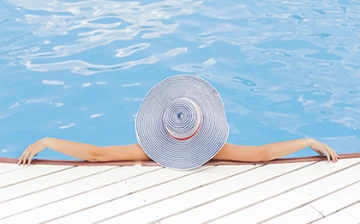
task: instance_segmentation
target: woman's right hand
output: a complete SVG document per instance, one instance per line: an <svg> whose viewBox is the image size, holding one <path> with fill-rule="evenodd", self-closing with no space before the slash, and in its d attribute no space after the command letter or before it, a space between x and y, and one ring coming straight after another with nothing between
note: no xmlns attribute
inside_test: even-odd
<svg viewBox="0 0 360 224"><path fill-rule="evenodd" d="M333 162L337 162L340 157L339 156L335 151L334 149L333 149L327 145L321 142L312 139L311 143L310 144L310 148L312 149L320 155L322 156L326 155L326 156L329 162L331 159Z"/></svg>

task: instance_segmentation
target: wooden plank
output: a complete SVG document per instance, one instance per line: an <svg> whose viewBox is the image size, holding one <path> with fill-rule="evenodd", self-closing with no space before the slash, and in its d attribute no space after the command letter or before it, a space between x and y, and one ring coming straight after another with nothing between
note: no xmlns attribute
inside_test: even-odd
<svg viewBox="0 0 360 224"><path fill-rule="evenodd" d="M323 217L320 212L319 212L309 205L304 206L290 212L283 214L285 215L277 216L276 218L263 222L260 223L263 224L277 224L282 223L301 224L308 223L314 220L318 219L323 218Z"/></svg>
<svg viewBox="0 0 360 224"><path fill-rule="evenodd" d="M348 206L357 201L360 201L360 195L359 191L360 187L360 182L347 186L313 202L309 204L289 212L276 217L263 223L268 224L273 224L282 223L288 220L293 220L298 223L309 223L313 221L336 212L341 209ZM310 210L312 209L313 211L317 211L319 217L314 216L310 215L313 213L304 213L301 211Z"/></svg>
<svg viewBox="0 0 360 224"><path fill-rule="evenodd" d="M357 182L337 191L315 201L309 204L289 212L276 217L268 221L264 222L264 224L273 224L282 223L288 220L292 220L298 223L309 223L329 215L336 212L341 209L350 205L360 200L360 195L359 191L360 187L360 182ZM312 209L313 211L317 211L318 217L312 216L310 210ZM305 210L309 211L307 214Z"/></svg>
<svg viewBox="0 0 360 224"><path fill-rule="evenodd" d="M279 164L268 166L264 166L258 169L253 170L213 184L205 186L177 196L159 202L113 218L107 221L106 223L124 223L129 220L134 223L145 223L157 221L162 218L178 212L183 211L189 208L195 207L208 202L232 193L237 190L247 188L267 180L270 180L280 175L285 175L290 172L294 171L309 165L309 163L298 163L296 164ZM182 223L189 223L186 221L182 220Z"/></svg>
<svg viewBox="0 0 360 224"><path fill-rule="evenodd" d="M23 168L23 167L16 164L10 164L0 163L0 175L8 172L13 171L17 169Z"/></svg>
<svg viewBox="0 0 360 224"><path fill-rule="evenodd" d="M326 162L320 162L313 165L288 174L248 189L244 189L239 188L239 191L212 202L204 204L195 208L189 209L183 212L161 220L161 224L174 223L202 223L220 217L238 209L244 208L253 204L258 203L265 199L281 193L306 183L330 174L337 170L345 168L359 162L359 160L342 160L335 164L330 164ZM245 179L239 180L239 183L249 181L252 177ZM254 213L249 215L250 216L254 217L254 214L259 214L260 209ZM275 205L274 204L267 208L272 215L271 208ZM271 169L272 165L265 168L267 169Z"/></svg>
<svg viewBox="0 0 360 224"><path fill-rule="evenodd" d="M338 224L342 223L351 224L358 224L360 221L360 202L359 202L355 204L326 217L315 222L312 224ZM331 203L335 203L337 202L333 202Z"/></svg>
<svg viewBox="0 0 360 224"><path fill-rule="evenodd" d="M4 188L0 190L0 204L10 200L33 193L37 192L57 186L66 183L98 173L103 172L110 169L114 169L116 167L102 166L82 166L78 167L72 167L71 169L61 170L53 174L40 177L24 182Z"/></svg>
<svg viewBox="0 0 360 224"><path fill-rule="evenodd" d="M22 169L18 169L11 172L8 172L1 175L0 182L0 189L6 187L25 181L42 176L46 175L66 169L70 168L68 167L63 166L43 165L32 165L24 167Z"/></svg>
<svg viewBox="0 0 360 224"><path fill-rule="evenodd" d="M241 220L246 223L256 223L261 222L283 213L287 212L311 202L329 193L354 182L355 182L354 177L360 173L359 159L354 160L342 160L335 164L321 163L327 165L325 169L329 174L341 168L345 168L351 164L357 163L357 165L344 170L322 178L312 182L314 179L314 173L318 170L299 175L300 171L296 177L298 179L303 179L304 185L300 187L294 186L292 182L297 180L289 178L287 181L279 182L277 187L282 189L283 193L274 197L269 198L265 201L259 202L251 206L246 208L236 205L237 209L232 208L233 213L228 212L229 215L209 223L232 223L236 220ZM246 192L250 197L254 197L254 194L259 194L259 192L268 191L268 186L260 186L260 188L256 189L256 192ZM234 204L237 198L233 197L232 203ZM327 174L323 173L320 177ZM258 214L255 216L252 214Z"/></svg>
<svg viewBox="0 0 360 224"><path fill-rule="evenodd" d="M15 223L20 220L30 220L35 223L46 222L46 220L54 218L69 213L74 212L74 209L81 209L101 203L107 200L113 200L114 197L119 196L124 196L132 193L140 189L150 187L157 184L165 182L200 171L205 169L209 169L209 167L203 167L197 170L186 172L174 171L167 169L156 167L137 167L133 168L125 167L120 168L105 177L104 176L102 182L100 178L100 183L93 183L95 182L99 182L99 178L94 178L90 184L94 185L95 184L99 186L98 188L91 191L82 191L82 193L65 198L62 200L52 201L55 203L47 203L46 206L40 206L35 209L30 210L14 216L11 216L5 219L0 219L0 223ZM144 173L145 169L147 171L152 170L156 170L155 172L151 172L134 178L119 181L119 179L124 179L123 175L134 176L134 174ZM42 192L34 195L40 200L46 197L49 197L49 193L44 194ZM64 190L69 191L74 186L68 186L71 184L66 184ZM116 183L110 185L108 184L116 181Z"/></svg>
<svg viewBox="0 0 360 224"><path fill-rule="evenodd" d="M173 181L168 182L158 186L144 190L135 192L125 197L118 198L115 200L108 200L107 203L103 203L91 208L79 212L61 219L55 220L52 222L45 222L48 224L53 223L64 223L64 222L77 220L82 223L92 223L116 214L120 212L126 212L151 203L179 194L190 189L198 188L206 184L243 172L244 172L259 166L221 166L195 173ZM147 182L152 180L142 180L142 185L146 185ZM99 191L98 195L105 195L106 191ZM60 205L56 207L63 209L64 204ZM150 178L159 179L159 178L155 176ZM70 205L70 203L66 205Z"/></svg>
<svg viewBox="0 0 360 224"><path fill-rule="evenodd" d="M4 218L10 216L16 218L13 215L37 208L61 200L72 197L76 195L82 194L107 185L110 185L135 176L159 169L158 167L120 167L118 168L109 170L109 171L100 173L89 177L71 182L67 184L48 189L35 194L32 194L0 204L0 223L4 223ZM32 219L22 219L30 221ZM25 214L29 214L32 212L24 213ZM39 216L45 215L44 213ZM41 172L41 169L37 170Z"/></svg>
<svg viewBox="0 0 360 224"><path fill-rule="evenodd" d="M341 208L345 207L355 202L360 200L360 182L357 182L357 183L349 186L336 192L325 197L315 201L311 203L312 207L314 207L315 208L325 216L335 212ZM359 174L358 174L353 177L352 178L360 180L360 178ZM342 182L342 179L337 180Z"/></svg>

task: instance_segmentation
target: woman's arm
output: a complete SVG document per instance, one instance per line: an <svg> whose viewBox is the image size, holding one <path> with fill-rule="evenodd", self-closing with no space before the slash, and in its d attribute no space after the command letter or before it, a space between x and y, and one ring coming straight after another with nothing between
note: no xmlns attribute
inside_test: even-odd
<svg viewBox="0 0 360 224"><path fill-rule="evenodd" d="M122 146L109 146L101 147L89 144L76 142L53 138L44 138L30 145L23 153L19 159L18 164L30 164L34 156L43 150L49 148L72 157L94 162L119 161L140 161L151 160L143 151L139 144L135 144ZM243 146L227 143L214 158L214 160L243 161L241 162L259 162L270 161L293 153L307 147L311 147L315 151L321 155L326 155L329 160L337 161L339 157L333 149L322 143L312 139L304 138L306 139L301 139L267 144L260 146Z"/></svg>
<svg viewBox="0 0 360 224"><path fill-rule="evenodd" d="M138 144L127 145L123 146L109 146L101 147L89 144L69 141L55 138L44 138L30 145L23 153L19 159L18 164L30 164L34 156L43 150L49 148L53 150L70 156L75 158L82 159L88 161L94 162L117 161L142 160L150 160Z"/></svg>
<svg viewBox="0 0 360 224"><path fill-rule="evenodd" d="M227 143L221 150L214 158L214 160L227 160L232 161L255 162L259 162L270 161L293 153L307 147L311 147L315 151L321 155L326 155L328 160L337 161L339 157L334 150L325 144L310 138L301 139L272 143L259 146L243 146Z"/></svg>

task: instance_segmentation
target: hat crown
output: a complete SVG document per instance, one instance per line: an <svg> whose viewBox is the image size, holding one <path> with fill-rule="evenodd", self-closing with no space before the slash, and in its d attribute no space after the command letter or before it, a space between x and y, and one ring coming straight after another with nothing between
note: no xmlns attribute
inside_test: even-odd
<svg viewBox="0 0 360 224"><path fill-rule="evenodd" d="M198 104L193 100L189 98L184 97L176 99L170 102L165 111L163 117L163 124L166 130L170 136L178 140L187 140L191 138L196 135L200 128L202 121L202 113L200 108Z"/></svg>

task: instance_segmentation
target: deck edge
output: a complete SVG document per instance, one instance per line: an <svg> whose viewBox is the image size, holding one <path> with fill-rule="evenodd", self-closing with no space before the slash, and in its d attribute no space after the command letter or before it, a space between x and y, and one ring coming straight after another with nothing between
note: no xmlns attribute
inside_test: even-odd
<svg viewBox="0 0 360 224"><path fill-rule="evenodd" d="M153 161L123 161L101 162L93 162L77 160L56 160L34 159L31 164L48 165L86 166L133 166L137 165L144 166L160 166ZM295 163L302 162L310 162L325 161L328 159L324 156L307 156L309 157L286 158L281 158L270 161L262 162L240 162L234 161L216 160L212 160L204 165L212 165L210 166L219 165L252 165L275 164ZM360 152L358 153L339 154L340 160L345 159L349 159L360 158ZM0 163L11 164L18 164L18 159L12 158L0 158Z"/></svg>

